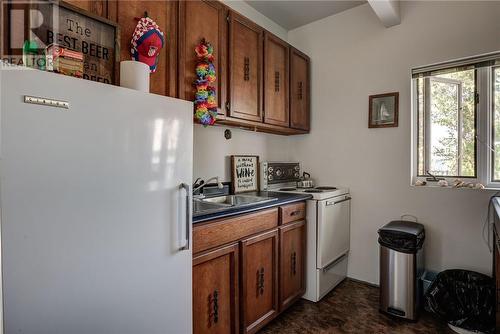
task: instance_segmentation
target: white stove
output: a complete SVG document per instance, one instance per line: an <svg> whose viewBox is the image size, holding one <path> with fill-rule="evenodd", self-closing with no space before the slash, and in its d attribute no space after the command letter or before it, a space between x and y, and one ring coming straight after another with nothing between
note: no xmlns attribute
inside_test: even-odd
<svg viewBox="0 0 500 334"><path fill-rule="evenodd" d="M314 200L322 200L337 196L343 195L349 193L349 189L345 187L335 186L319 186L308 188L301 188L297 187L297 182L300 181L300 163L292 162L263 162L261 165L261 190L268 191L311 194Z"/></svg>
<svg viewBox="0 0 500 334"><path fill-rule="evenodd" d="M298 188L297 183L300 179L300 163L290 163L262 162L261 167L261 190L268 191L311 194L313 199L307 200L307 245L306 278L306 292L303 298L317 302L347 277L347 268L350 243L350 207L351 199L348 188L335 186L319 186L312 188Z"/></svg>
<svg viewBox="0 0 500 334"><path fill-rule="evenodd" d="M286 187L278 187L275 189L268 189L268 191L282 192L295 193L304 193L309 194L313 196L312 200L323 200L334 197L344 195L349 193L349 189L344 187L322 186L315 187L311 188L299 188L291 186Z"/></svg>

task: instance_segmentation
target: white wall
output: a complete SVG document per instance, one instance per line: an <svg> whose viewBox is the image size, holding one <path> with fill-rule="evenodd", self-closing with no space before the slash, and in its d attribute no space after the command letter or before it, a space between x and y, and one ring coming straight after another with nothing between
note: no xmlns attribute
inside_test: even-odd
<svg viewBox="0 0 500 334"><path fill-rule="evenodd" d="M222 0L222 2L235 11L244 16L248 18L262 27L267 30L271 32L282 39L286 41L287 39L287 30L256 10L252 7L242 0Z"/></svg>
<svg viewBox="0 0 500 334"><path fill-rule="evenodd" d="M203 128L203 125L195 125L194 132L194 178L200 177L204 179L215 176L219 176L225 181L231 181L230 166L230 155L243 154L258 155L261 161L269 160L278 161L287 161L289 158L289 147L287 138L283 136L259 133L235 128L229 128L232 133L232 139L228 140L224 139L224 130L227 128L218 126Z"/></svg>
<svg viewBox="0 0 500 334"><path fill-rule="evenodd" d="M496 50L500 50L500 2L413 2L401 1L402 24L388 29L384 27L367 4L290 31L288 37L290 42L308 54L312 59L312 134L291 138L292 158L302 161L305 168L311 171L321 184L344 185L350 187L353 198L352 206L351 249L349 276L378 284L378 259L377 228L404 213L416 215L427 228L426 261L429 268L436 270L448 268L465 268L489 273L492 259L481 233L491 192L466 190L413 188L409 186L410 174L410 68L417 66ZM400 91L400 124L398 128L380 129L368 129L368 95L394 91Z"/></svg>
<svg viewBox="0 0 500 334"><path fill-rule="evenodd" d="M287 137L253 132L230 127L234 137L230 140L224 139L224 131L226 127L218 126L205 128L197 124L194 129L194 179L200 177L205 179L214 176L219 176L225 181L230 181L230 169L229 156L233 154L246 154L259 155L261 160L287 160L289 157L289 149ZM241 0L235 1L224 0L224 3L236 11L252 20L264 28L283 39L287 39L287 31L283 28L272 21Z"/></svg>

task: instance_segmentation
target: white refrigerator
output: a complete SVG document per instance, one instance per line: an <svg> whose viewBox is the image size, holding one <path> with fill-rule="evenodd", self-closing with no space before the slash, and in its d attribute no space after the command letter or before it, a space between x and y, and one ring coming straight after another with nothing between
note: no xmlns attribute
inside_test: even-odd
<svg viewBox="0 0 500 334"><path fill-rule="evenodd" d="M187 334L192 332L192 254L189 245L191 234L191 196L193 141L192 103L165 97L34 70L4 69L0 71L0 187L3 317L3 333L120 334Z"/></svg>

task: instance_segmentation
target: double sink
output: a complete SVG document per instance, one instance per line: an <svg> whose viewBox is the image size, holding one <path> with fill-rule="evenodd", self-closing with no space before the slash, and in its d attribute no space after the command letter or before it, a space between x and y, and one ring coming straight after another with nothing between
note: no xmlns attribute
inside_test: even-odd
<svg viewBox="0 0 500 334"><path fill-rule="evenodd" d="M197 198L193 199L193 216L201 215L218 212L233 208L239 208L252 205L261 204L277 200L277 198L272 197L268 197L249 195L226 195L224 196L220 196L208 198Z"/></svg>

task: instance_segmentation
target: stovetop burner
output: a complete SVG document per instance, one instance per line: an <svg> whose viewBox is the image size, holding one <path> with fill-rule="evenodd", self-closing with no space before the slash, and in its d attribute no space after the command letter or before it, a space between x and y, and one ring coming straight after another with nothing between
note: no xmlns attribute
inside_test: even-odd
<svg viewBox="0 0 500 334"><path fill-rule="evenodd" d="M337 190L337 187L327 186L318 186L320 187L316 187L315 189L322 190Z"/></svg>
<svg viewBox="0 0 500 334"><path fill-rule="evenodd" d="M323 190L317 189L308 189L303 191L306 193L319 193L323 192Z"/></svg>
<svg viewBox="0 0 500 334"><path fill-rule="evenodd" d="M280 191L295 191L298 189L291 187L287 187L289 188L282 188L278 190Z"/></svg>

